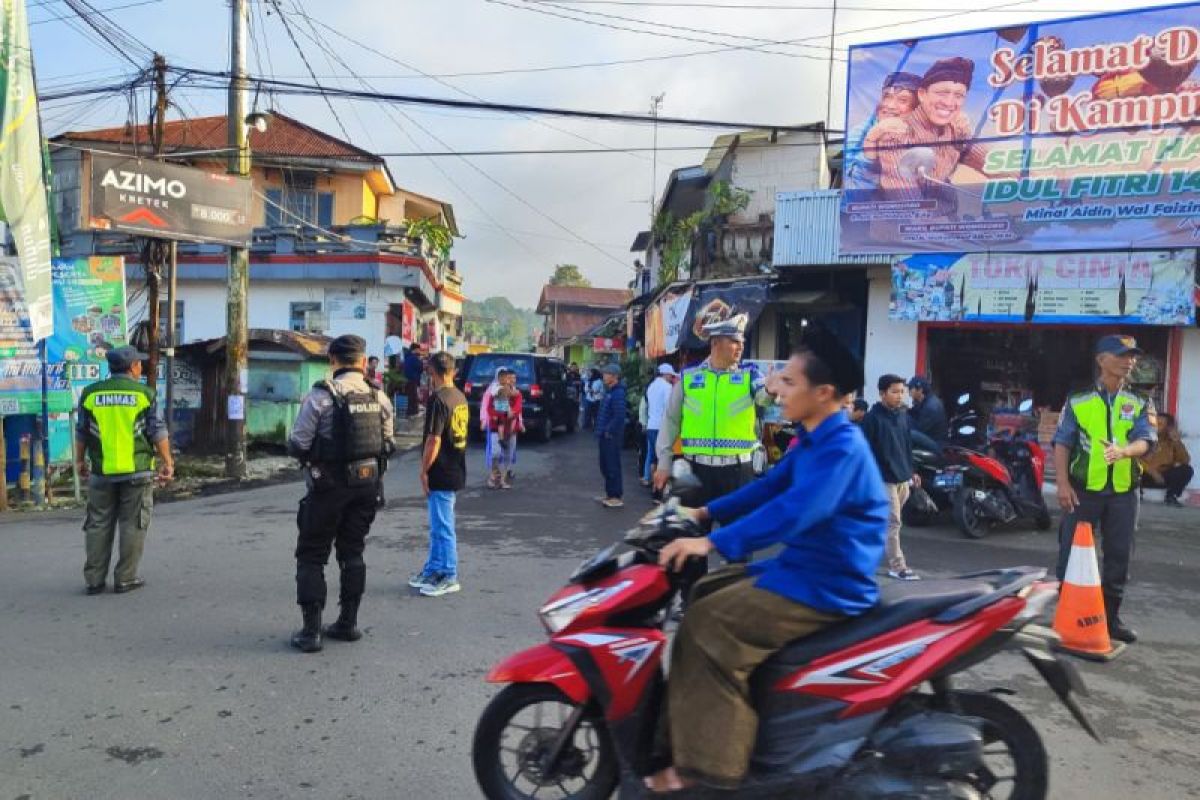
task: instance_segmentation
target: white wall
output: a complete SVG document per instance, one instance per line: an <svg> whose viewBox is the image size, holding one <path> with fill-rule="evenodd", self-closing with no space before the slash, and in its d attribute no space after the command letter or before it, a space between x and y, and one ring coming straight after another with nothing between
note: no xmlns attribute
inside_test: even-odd
<svg viewBox="0 0 1200 800"><path fill-rule="evenodd" d="M820 134L797 133L779 137L776 146L762 146L758 141L738 149L734 163L731 183L737 187L754 191L746 211L736 215L739 219L756 220L760 213L774 214L777 192L828 188L827 171L824 164L824 151Z"/></svg>
<svg viewBox="0 0 1200 800"><path fill-rule="evenodd" d="M402 302L404 292L399 288L367 287L347 281L339 283L253 282L249 293L248 320L250 328L290 329L290 304L294 302L316 302L324 304L326 289L366 292L366 318L361 320L330 318L327 335L356 334L367 340L368 354L382 357L388 304ZM179 294L184 305L183 343L216 338L226 334L227 288L220 283L180 281ZM129 309L131 324L146 318L146 303L133 302Z"/></svg>
<svg viewBox="0 0 1200 800"><path fill-rule="evenodd" d="M864 358L865 376L865 398L871 402L877 399L876 382L883 374L894 373L907 378L914 374L917 360L917 322L889 320L888 316L891 288L890 268L877 268L868 272L869 287L868 292L867 329Z"/></svg>
<svg viewBox="0 0 1200 800"><path fill-rule="evenodd" d="M1180 366L1178 408L1178 422L1187 448L1192 456L1192 464L1200 470L1200 329L1188 328L1183 330L1182 351ZM1194 478L1189 488L1194 492L1200 489L1200 479Z"/></svg>

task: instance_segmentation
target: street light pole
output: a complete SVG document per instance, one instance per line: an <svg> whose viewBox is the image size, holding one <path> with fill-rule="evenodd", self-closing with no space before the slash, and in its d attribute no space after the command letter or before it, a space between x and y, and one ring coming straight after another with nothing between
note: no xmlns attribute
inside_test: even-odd
<svg viewBox="0 0 1200 800"><path fill-rule="evenodd" d="M227 424L225 442L225 473L227 477L241 480L247 478L245 416L248 375L248 314L249 252L247 248L230 246L229 250L228 271L226 355L225 385L227 398ZM244 177L250 175L250 156L246 118L248 97L246 67L246 44L248 25L248 0L231 0L231 38L230 43L231 75L228 103L228 142L230 149L228 173Z"/></svg>

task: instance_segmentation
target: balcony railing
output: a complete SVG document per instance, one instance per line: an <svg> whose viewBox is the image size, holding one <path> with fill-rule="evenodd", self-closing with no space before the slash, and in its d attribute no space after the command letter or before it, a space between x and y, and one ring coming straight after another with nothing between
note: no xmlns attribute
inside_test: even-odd
<svg viewBox="0 0 1200 800"><path fill-rule="evenodd" d="M254 228L250 245L251 253L257 255L310 255L364 253L373 254L377 252L422 258L419 240L408 238L405 226L383 225L357 225L333 226L326 232L299 225ZM139 237L119 232L80 231L68 236L67 251L81 250L89 254L138 256L139 252ZM179 242L178 249L179 255L220 255L226 251L226 247L218 244ZM458 275L447 268L446 275Z"/></svg>
<svg viewBox="0 0 1200 800"><path fill-rule="evenodd" d="M699 230L693 243L692 260L692 278L700 280L758 274L771 270L774 232L774 223L769 214L764 214L755 222L728 222Z"/></svg>

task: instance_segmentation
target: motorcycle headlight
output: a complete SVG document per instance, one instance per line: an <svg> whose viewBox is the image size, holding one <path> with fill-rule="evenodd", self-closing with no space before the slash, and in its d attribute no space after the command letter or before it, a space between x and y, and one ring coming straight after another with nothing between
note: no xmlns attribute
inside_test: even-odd
<svg viewBox="0 0 1200 800"><path fill-rule="evenodd" d="M570 594L544 606L539 611L539 617L547 631L553 634L564 629L587 610L624 591L633 582L625 581L613 586L599 587Z"/></svg>

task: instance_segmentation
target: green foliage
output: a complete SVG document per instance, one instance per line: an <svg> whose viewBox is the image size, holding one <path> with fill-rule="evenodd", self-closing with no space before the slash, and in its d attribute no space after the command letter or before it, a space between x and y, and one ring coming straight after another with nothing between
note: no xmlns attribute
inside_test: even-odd
<svg viewBox="0 0 1200 800"><path fill-rule="evenodd" d="M554 272L552 276L549 280L549 285L590 288L591 284L589 280L583 276L578 266L571 264L560 264L555 266Z"/></svg>
<svg viewBox="0 0 1200 800"><path fill-rule="evenodd" d="M480 302L464 301L464 334L472 341L486 340L495 350L514 352L531 352L543 319L532 310L515 308L506 297L493 297Z"/></svg>
<svg viewBox="0 0 1200 800"><path fill-rule="evenodd" d="M746 209L752 197L752 191L734 187L728 181L717 181L710 184L706 192L705 208L678 220L669 212L663 212L655 221L653 228L654 239L660 246L660 260L658 280L660 285L670 283L680 278L682 270L691 252L693 242L701 227L713 221L718 217L723 217Z"/></svg>
<svg viewBox="0 0 1200 800"><path fill-rule="evenodd" d="M622 378L626 386L626 400L631 411L636 415L641 399L649 383L653 378L652 374L653 362L645 358L639 353L628 353L621 359Z"/></svg>
<svg viewBox="0 0 1200 800"><path fill-rule="evenodd" d="M406 387L407 381L404 376L402 369L386 369L383 375L383 385L386 394L391 397L398 393L404 392Z"/></svg>
<svg viewBox="0 0 1200 800"><path fill-rule="evenodd" d="M427 259L440 263L447 261L454 243L452 234L448 227L442 224L434 217L415 220L405 220L408 238L419 240L422 253Z"/></svg>

